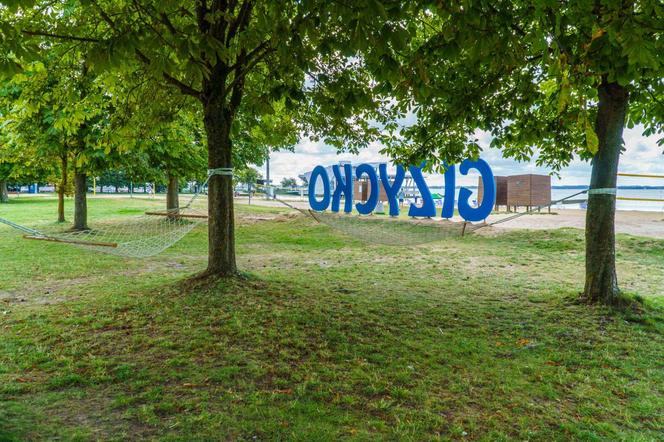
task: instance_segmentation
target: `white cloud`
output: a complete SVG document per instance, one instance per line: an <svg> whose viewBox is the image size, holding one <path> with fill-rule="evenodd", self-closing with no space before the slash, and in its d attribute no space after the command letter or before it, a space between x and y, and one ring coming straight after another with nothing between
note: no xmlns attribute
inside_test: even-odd
<svg viewBox="0 0 664 442"><path fill-rule="evenodd" d="M380 145L375 143L363 150L357 155L346 153L337 153L336 149L321 142L313 142L306 139L300 141L293 152L275 152L271 154L271 178L275 183L286 177L295 177L314 168L317 164L328 165L343 160L351 161L356 164L367 162L389 161L389 158L379 153ZM625 129L624 138L626 150L621 157L619 170L625 172L656 174L664 175L664 158L661 147L657 146L657 136L646 137L642 135L642 128ZM490 133L477 133L480 143L485 149L482 157L491 165L495 175L508 175L524 173L536 173L547 174L551 172L548 168L537 167L533 161L526 163L519 163L511 159L505 159L499 150L489 148ZM560 172L560 179L553 177L553 185L587 185L590 179L590 164L577 159ZM643 185L664 185L664 179L639 179L622 177L619 181L620 185L638 184ZM473 185L477 183L477 174L472 173L467 177L457 176L457 184L466 185ZM434 185L442 184L442 177L438 175L427 176L427 181Z"/></svg>

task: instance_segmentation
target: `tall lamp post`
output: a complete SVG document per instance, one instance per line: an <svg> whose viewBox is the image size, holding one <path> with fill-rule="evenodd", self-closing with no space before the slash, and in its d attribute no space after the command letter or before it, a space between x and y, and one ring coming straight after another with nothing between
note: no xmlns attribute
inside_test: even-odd
<svg viewBox="0 0 664 442"><path fill-rule="evenodd" d="M272 196L272 192L270 176L270 159L269 150L267 151L266 168L266 178L265 183L266 195L266 199L270 199Z"/></svg>

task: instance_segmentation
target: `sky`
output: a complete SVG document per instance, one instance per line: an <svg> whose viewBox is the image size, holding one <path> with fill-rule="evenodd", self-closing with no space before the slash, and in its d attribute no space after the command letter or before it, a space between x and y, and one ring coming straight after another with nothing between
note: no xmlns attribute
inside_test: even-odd
<svg viewBox="0 0 664 442"><path fill-rule="evenodd" d="M315 166L320 164L325 166L337 163L342 160L348 160L355 164L366 162L389 162L389 158L379 153L380 144L373 144L356 155L345 153L337 154L336 149L321 142L313 142L304 138L296 146L293 152L272 152L270 160L270 174L273 183L277 184L285 177L297 178L300 174L312 170ZM621 157L619 171L622 172L664 175L664 147L657 146L657 136L646 137L642 135L643 127L636 127L632 129L626 129L623 135L626 150ZM481 157L489 163L495 175L510 175L530 173L548 174L552 171L546 168L538 167L533 163L520 163L513 160L503 158L499 150L489 148L490 134L481 133L477 135L484 150ZM552 185L588 185L590 177L590 164L580 160L576 160L560 172L560 178L552 177ZM664 179L638 178L620 177L617 185L641 185L664 186ZM476 185L478 175L472 171L468 176L462 177L457 173L457 185ZM431 185L441 185L443 181L442 175L425 175L427 182ZM265 167L261 167L261 172L265 177Z"/></svg>

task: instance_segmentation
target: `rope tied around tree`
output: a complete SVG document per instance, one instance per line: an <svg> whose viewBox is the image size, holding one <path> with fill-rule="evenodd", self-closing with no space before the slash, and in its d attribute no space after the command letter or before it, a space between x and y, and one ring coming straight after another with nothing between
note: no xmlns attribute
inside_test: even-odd
<svg viewBox="0 0 664 442"><path fill-rule="evenodd" d="M234 167L224 167L222 168L207 169L207 177L203 184L200 187L200 189L204 189L208 184L211 177L216 175L223 176L233 176ZM182 209L189 209L193 203L197 200L200 194L200 190L193 195L193 196L187 204Z"/></svg>
<svg viewBox="0 0 664 442"><path fill-rule="evenodd" d="M232 167L222 167L224 168L220 168L208 169L207 174L208 172L208 178L214 175L229 176L233 176L233 172L234 168Z"/></svg>
<svg viewBox="0 0 664 442"><path fill-rule="evenodd" d="M614 188L600 188L588 189L587 192L588 195L617 195L617 188L613 187Z"/></svg>

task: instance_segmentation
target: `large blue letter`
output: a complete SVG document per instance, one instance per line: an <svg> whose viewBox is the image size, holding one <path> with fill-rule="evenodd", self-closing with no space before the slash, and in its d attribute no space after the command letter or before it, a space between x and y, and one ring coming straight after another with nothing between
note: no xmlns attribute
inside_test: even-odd
<svg viewBox="0 0 664 442"><path fill-rule="evenodd" d="M402 185L405 175L405 171L403 167L397 164L396 175L394 181L390 186L389 177L387 173L387 165L383 162L379 167L380 178L386 193L388 199L389 209L389 216L398 216L399 212L398 195Z"/></svg>
<svg viewBox="0 0 664 442"><path fill-rule="evenodd" d="M370 194L366 203L358 203L355 207L360 214L367 215L373 212L377 204L379 195L378 178L375 169L368 164L360 164L356 169L356 176L359 181L363 173L369 176Z"/></svg>
<svg viewBox="0 0 664 442"><path fill-rule="evenodd" d="M441 218L449 218L453 217L454 213L455 193L455 167L452 165L447 167L447 169L444 175L445 185L445 191L443 204Z"/></svg>
<svg viewBox="0 0 664 442"><path fill-rule="evenodd" d="M340 201L342 192L344 195L345 200L344 207L344 212L348 213L352 212L353 202L353 181L352 168L350 164L347 163L342 166L344 166L345 180L341 175L340 169L337 164L332 167L336 182L335 189L332 198L332 205L331 210L334 212L339 212Z"/></svg>
<svg viewBox="0 0 664 442"><path fill-rule="evenodd" d="M322 211L326 210L330 203L330 182L329 177L325 168L319 165L314 168L309 179L308 190L309 203L312 210L318 211ZM319 202L316 198L316 186L318 177L322 178L323 190L323 199Z"/></svg>
<svg viewBox="0 0 664 442"><path fill-rule="evenodd" d="M429 189L422 175L421 168L424 164L423 162L421 167L410 166L409 168L411 175L419 190L423 201L422 207L418 207L414 204L410 205L408 216L432 217L436 217L436 211L435 204Z"/></svg>
<svg viewBox="0 0 664 442"><path fill-rule="evenodd" d="M478 170L481 175L484 188L482 203L476 208L471 208L468 201L473 192L465 187L460 188L458 207L460 215L465 221L480 221L486 219L491 212L495 203L496 195L496 188L493 173L487 162L481 159L474 161L467 159L461 163L459 170L462 175L466 175L471 168Z"/></svg>

